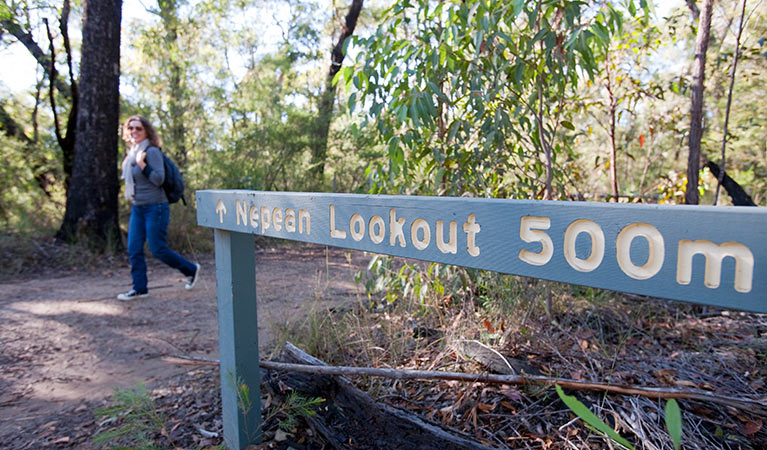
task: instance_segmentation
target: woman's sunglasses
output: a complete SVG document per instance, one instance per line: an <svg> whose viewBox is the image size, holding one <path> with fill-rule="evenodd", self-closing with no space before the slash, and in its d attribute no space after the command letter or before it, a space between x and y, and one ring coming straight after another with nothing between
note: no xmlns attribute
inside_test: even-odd
<svg viewBox="0 0 767 450"><path fill-rule="evenodd" d="M130 126L126 128L130 131L136 130L137 131L141 131L145 128L141 127L134 127Z"/></svg>

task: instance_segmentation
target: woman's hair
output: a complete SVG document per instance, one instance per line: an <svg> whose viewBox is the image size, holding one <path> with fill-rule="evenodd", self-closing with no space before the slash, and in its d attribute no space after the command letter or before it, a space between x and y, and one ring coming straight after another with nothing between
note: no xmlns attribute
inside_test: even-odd
<svg viewBox="0 0 767 450"><path fill-rule="evenodd" d="M150 144L151 145L160 148L163 142L152 125L145 117L138 115L134 115L127 118L122 127L122 139L128 144L130 144L130 134L128 130L128 127L131 122L136 120L140 121L145 131Z"/></svg>

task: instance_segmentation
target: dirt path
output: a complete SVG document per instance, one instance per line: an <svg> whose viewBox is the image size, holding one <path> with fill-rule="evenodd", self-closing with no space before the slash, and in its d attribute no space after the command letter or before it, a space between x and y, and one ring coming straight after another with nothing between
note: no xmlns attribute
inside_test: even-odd
<svg viewBox="0 0 767 450"><path fill-rule="evenodd" d="M115 301L115 295L130 288L129 267L107 268L100 271L36 277L25 281L0 284L0 445L4 448L37 448L36 442L56 442L49 437L69 428L69 434L59 439L60 446L72 445L71 433L84 418L92 415L92 408L109 397L116 387L130 387L169 378L189 369L164 363L160 358L171 353L217 358L217 329L215 268L212 255L200 260L204 271L197 287L190 292L183 289L183 277L177 272L155 261L149 264L150 297L128 303ZM260 348L267 348L273 336L272 324L299 320L309 308L330 306L356 299L358 288L353 281L354 272L366 259L358 251L351 265L344 250L312 246L258 250L256 266Z"/></svg>

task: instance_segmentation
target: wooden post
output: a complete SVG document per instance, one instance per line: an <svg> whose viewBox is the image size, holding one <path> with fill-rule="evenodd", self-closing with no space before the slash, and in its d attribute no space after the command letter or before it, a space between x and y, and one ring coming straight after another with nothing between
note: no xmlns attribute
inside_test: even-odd
<svg viewBox="0 0 767 450"><path fill-rule="evenodd" d="M260 440L261 430L260 374L259 369L257 313L254 246L254 237L248 234L215 229L215 249L218 307L220 374L222 394L222 411L225 443L229 449L241 449Z"/></svg>

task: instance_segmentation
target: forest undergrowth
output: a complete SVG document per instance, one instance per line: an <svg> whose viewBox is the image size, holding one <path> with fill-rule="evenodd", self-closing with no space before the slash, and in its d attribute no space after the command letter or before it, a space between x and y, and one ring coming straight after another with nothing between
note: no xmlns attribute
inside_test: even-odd
<svg viewBox="0 0 767 450"><path fill-rule="evenodd" d="M347 309L317 312L284 328L285 339L331 365L477 373L500 373L550 377L612 385L665 388L678 391L698 391L765 404L765 376L767 372L767 316L723 310L543 281L430 265L374 260L367 280L368 294ZM358 378L353 381L376 398L467 433L488 446L503 448L623 448L613 439L604 436L566 406L552 385L495 385L449 381L406 381L381 378ZM766 410L680 398L682 449L755 449L767 447ZM635 449L675 449L665 417L666 400L633 395L606 394L598 391L567 390Z"/></svg>
<svg viewBox="0 0 767 450"><path fill-rule="evenodd" d="M23 279L42 273L63 272L85 269L93 269L105 266L116 267L128 263L127 253L123 251L127 243L126 237L130 212L127 207L121 210L120 218L122 235L115 238L120 244L113 246L109 245L107 252L99 252L89 247L87 239L80 242L63 242L54 237L55 229L48 223L34 223L27 227L7 228L0 231L0 257L4 261L0 268L0 282ZM168 240L169 246L186 254L194 255L212 253L213 249L212 233L207 229L196 227L196 213L194 208L178 204L172 206L172 215L168 230Z"/></svg>

